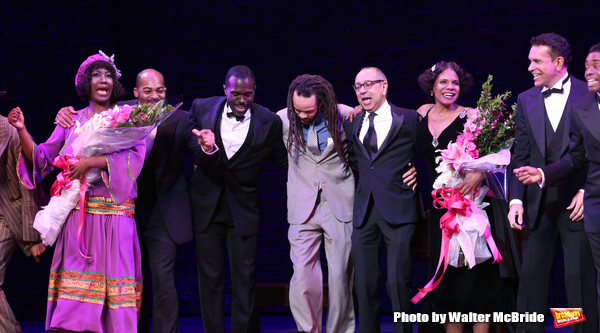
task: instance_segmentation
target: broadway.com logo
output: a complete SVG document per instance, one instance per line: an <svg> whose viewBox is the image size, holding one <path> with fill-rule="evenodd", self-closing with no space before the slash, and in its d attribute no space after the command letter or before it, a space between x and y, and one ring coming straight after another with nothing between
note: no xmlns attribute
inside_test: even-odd
<svg viewBox="0 0 600 333"><path fill-rule="evenodd" d="M586 320L585 316L583 315L582 308L551 308L552 315L554 316L554 324L555 328L558 328L577 323L582 322Z"/></svg>

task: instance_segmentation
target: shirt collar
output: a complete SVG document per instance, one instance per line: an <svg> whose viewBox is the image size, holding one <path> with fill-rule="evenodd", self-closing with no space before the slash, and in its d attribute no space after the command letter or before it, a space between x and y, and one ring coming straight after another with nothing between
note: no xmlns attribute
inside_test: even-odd
<svg viewBox="0 0 600 333"><path fill-rule="evenodd" d="M226 101L222 116L225 118L229 118L227 116L227 113L232 112L232 111L229 105ZM250 118L251 114L251 108L250 108L245 112L244 116L244 120L241 122L244 122L248 120Z"/></svg>
<svg viewBox="0 0 600 333"><path fill-rule="evenodd" d="M543 91L551 88L564 89L564 86L567 84L569 76L569 75L568 71L562 78L555 83L556 84L549 88L544 87Z"/></svg>
<svg viewBox="0 0 600 333"><path fill-rule="evenodd" d="M391 107L389 103L385 100L381 107L377 110L373 112L373 113L377 114L380 118L380 119L384 118L388 118L391 117ZM368 118L368 115L365 115L365 119Z"/></svg>
<svg viewBox="0 0 600 333"><path fill-rule="evenodd" d="M322 123L324 119L323 112L318 111L316 116L310 123L305 125L306 124L301 123L303 127L308 128L312 125L316 127L317 126L318 126Z"/></svg>

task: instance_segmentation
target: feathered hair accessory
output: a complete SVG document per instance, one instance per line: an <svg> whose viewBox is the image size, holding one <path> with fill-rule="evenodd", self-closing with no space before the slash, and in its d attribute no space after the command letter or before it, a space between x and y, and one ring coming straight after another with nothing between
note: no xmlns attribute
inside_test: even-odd
<svg viewBox="0 0 600 333"><path fill-rule="evenodd" d="M78 81L80 77L84 75L87 69L93 62L98 61L103 61L109 63L115 70L117 79L121 78L121 73L115 65L114 60L114 54L109 57L103 52L100 49L99 52L100 53L89 56L80 66L77 73L75 80L75 85L77 86Z"/></svg>

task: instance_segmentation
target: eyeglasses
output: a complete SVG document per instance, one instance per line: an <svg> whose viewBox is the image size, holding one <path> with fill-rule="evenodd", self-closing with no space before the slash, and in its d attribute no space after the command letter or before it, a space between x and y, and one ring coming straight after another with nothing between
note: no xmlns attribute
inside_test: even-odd
<svg viewBox="0 0 600 333"><path fill-rule="evenodd" d="M363 83L361 84L357 82L358 83L353 84L352 86L355 91L359 91L364 85L365 89L369 90L374 84L383 82L386 80L367 80Z"/></svg>

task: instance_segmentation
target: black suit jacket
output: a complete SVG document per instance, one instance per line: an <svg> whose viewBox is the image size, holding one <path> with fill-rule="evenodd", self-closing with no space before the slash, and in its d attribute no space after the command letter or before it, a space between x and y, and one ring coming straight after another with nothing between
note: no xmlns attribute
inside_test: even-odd
<svg viewBox="0 0 600 333"><path fill-rule="evenodd" d="M188 182L186 178L183 165L185 152L191 152L197 165L215 166L219 158L219 152L212 155L205 154L192 130L195 126L193 117L188 111L176 110L158 128L151 152L137 180L138 186L138 202L146 204L159 204L165 224L173 240L177 243L183 243L192 239L192 213ZM148 222L143 220L141 216L150 216L146 214L136 214L136 222L142 226Z"/></svg>
<svg viewBox="0 0 600 333"><path fill-rule="evenodd" d="M589 168L585 185L584 204L584 217L585 229L587 232L600 233L600 224L597 217L600 216L600 111L595 97L595 93L588 93L573 106L571 116L572 125L570 135L569 152L558 162L548 166L540 168L544 171L547 185L552 185L557 183L569 176L573 172L584 169L589 163Z"/></svg>
<svg viewBox="0 0 600 333"><path fill-rule="evenodd" d="M408 163L414 158L416 141L415 136L418 125L418 115L417 111L401 108L391 105L391 110L393 119L390 131L375 156L371 159L359 137L360 128L366 113L362 112L352 122L345 120L344 125L349 143L350 161L357 180L355 195L353 215L353 223L356 228L364 223L367 209L371 195L373 195L374 202L385 220L391 224L416 223L423 213L422 204L418 193L404 183L402 176L409 168Z"/></svg>
<svg viewBox="0 0 600 333"><path fill-rule="evenodd" d="M546 154L545 113L544 98L541 93L542 87L533 87L518 96L516 125L517 125L514 153L511 169L529 165L538 168L546 165ZM514 174L510 172L510 199L519 199L523 201L526 225L531 229L536 228L542 215L538 213L544 209L542 200L543 190L536 185L526 187L518 180ZM563 205L567 204L560 209L565 209L573 197L582 186L585 180L585 171L581 171L558 184ZM571 77L571 90L565 107L563 116L565 121L565 134L571 127L571 119L570 115L573 104L588 91L586 82ZM561 148L561 155L566 154L569 144L569 137L564 135ZM579 223L573 223L569 225L571 229L582 229L583 225Z"/></svg>
<svg viewBox="0 0 600 333"><path fill-rule="evenodd" d="M232 217L237 230L242 236L257 235L259 228L259 220L257 180L258 173L265 160L270 159L273 163L287 168L287 152L282 139L282 124L280 118L268 109L257 104L253 104L251 111L251 124L253 132L250 145L245 145L228 161L222 142L217 140L217 144L221 152L222 157L215 168L208 168L200 167L195 170L191 183L191 192L194 205L193 216L195 231L204 231L214 215L221 191L225 188L229 201ZM220 124L218 120L226 102L226 97L210 97L210 98L194 100L190 111L194 115L197 125L203 129L209 129L216 133L219 129Z"/></svg>

